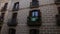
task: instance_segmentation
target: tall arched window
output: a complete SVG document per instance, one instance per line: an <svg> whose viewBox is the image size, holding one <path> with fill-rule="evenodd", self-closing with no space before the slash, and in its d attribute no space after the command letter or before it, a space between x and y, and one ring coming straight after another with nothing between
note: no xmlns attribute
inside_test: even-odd
<svg viewBox="0 0 60 34"><path fill-rule="evenodd" d="M14 11L18 11L19 9L19 2L16 2L16 4L15 2L12 10Z"/></svg>
<svg viewBox="0 0 60 34"><path fill-rule="evenodd" d="M7 7L8 3L5 3L1 10L2 11L6 11L7 9Z"/></svg>

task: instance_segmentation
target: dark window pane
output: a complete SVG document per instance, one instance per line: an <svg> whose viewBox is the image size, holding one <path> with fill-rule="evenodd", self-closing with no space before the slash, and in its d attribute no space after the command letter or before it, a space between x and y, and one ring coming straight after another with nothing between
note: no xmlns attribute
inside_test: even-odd
<svg viewBox="0 0 60 34"><path fill-rule="evenodd" d="M12 18L12 23L15 23L17 18L17 13L13 13Z"/></svg>
<svg viewBox="0 0 60 34"><path fill-rule="evenodd" d="M60 2L60 0L56 0L56 2Z"/></svg>
<svg viewBox="0 0 60 34"><path fill-rule="evenodd" d="M60 15L60 7L58 7L58 11Z"/></svg>
<svg viewBox="0 0 60 34"><path fill-rule="evenodd" d="M17 13L13 13L12 16L12 18L8 21L7 25L8 23L8 26L16 26L17 24Z"/></svg>
<svg viewBox="0 0 60 34"><path fill-rule="evenodd" d="M32 5L36 5L36 2L33 2Z"/></svg>
<svg viewBox="0 0 60 34"><path fill-rule="evenodd" d="M16 32L16 30L12 28L9 29L9 34L15 34Z"/></svg>
<svg viewBox="0 0 60 34"><path fill-rule="evenodd" d="M60 5L60 0L55 0L55 4L58 5Z"/></svg>
<svg viewBox="0 0 60 34"><path fill-rule="evenodd" d="M32 0L32 2L38 1L36 0Z"/></svg>
<svg viewBox="0 0 60 34"><path fill-rule="evenodd" d="M39 4L38 0L32 0L31 4L30 2L30 7L32 8L39 7Z"/></svg>
<svg viewBox="0 0 60 34"><path fill-rule="evenodd" d="M19 9L19 2L15 2L17 3L15 3L14 2L13 11L18 11Z"/></svg>
<svg viewBox="0 0 60 34"><path fill-rule="evenodd" d="M1 21L5 20L4 19L4 14L6 13L1 13Z"/></svg>
<svg viewBox="0 0 60 34"><path fill-rule="evenodd" d="M17 17L17 13L13 13L12 18L15 19Z"/></svg>
<svg viewBox="0 0 60 34"><path fill-rule="evenodd" d="M39 34L39 30L37 29L30 29L30 34Z"/></svg>
<svg viewBox="0 0 60 34"><path fill-rule="evenodd" d="M1 16L1 18L4 18L4 14L6 13L2 13Z"/></svg>
<svg viewBox="0 0 60 34"><path fill-rule="evenodd" d="M56 22L58 23L56 23L59 27L60 25L60 15L56 15Z"/></svg>
<svg viewBox="0 0 60 34"><path fill-rule="evenodd" d="M13 23L11 24L15 24L17 21L17 13L13 13L11 22Z"/></svg>
<svg viewBox="0 0 60 34"><path fill-rule="evenodd" d="M58 12L59 14L57 15L56 16L57 25L60 26L60 12L60 7L58 7Z"/></svg>

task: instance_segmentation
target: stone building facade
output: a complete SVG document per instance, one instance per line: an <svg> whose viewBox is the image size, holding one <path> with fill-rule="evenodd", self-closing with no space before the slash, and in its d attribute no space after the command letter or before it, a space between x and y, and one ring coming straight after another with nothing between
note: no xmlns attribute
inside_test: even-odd
<svg viewBox="0 0 60 34"><path fill-rule="evenodd" d="M31 9L29 8L30 6L30 2L32 2L32 0L9 0L7 1L8 5L6 12L5 10L4 22L1 30L1 34L8 34L9 32L8 33L9 28L13 28L16 29L16 34L29 34L30 29L39 29L39 34L60 34L60 26L59 28L56 24L56 18L55 18L58 13L58 11L57 7L58 7L60 6L55 4L55 0L38 0L39 2L39 8L35 8ZM29 27L27 24L27 17L29 14L30 9L31 10L35 10L33 9L39 9L41 13L41 16L42 24L39 28L37 27ZM9 19L10 20L12 17L13 12L14 13L17 13L17 23L18 23L16 27L8 27L7 23ZM19 10L17 11L12 11L12 10L14 3L17 3L15 2L19 2ZM4 6L5 2L6 3L5 1L2 5L2 1L1 4L0 9L3 5ZM1 11L0 14L2 13Z"/></svg>

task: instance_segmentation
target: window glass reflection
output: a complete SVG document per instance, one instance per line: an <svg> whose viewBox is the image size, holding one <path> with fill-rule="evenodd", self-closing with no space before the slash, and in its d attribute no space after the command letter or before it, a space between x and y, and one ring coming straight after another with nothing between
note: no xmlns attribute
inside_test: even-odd
<svg viewBox="0 0 60 34"><path fill-rule="evenodd" d="M32 16L38 16L38 11L33 11L32 14Z"/></svg>

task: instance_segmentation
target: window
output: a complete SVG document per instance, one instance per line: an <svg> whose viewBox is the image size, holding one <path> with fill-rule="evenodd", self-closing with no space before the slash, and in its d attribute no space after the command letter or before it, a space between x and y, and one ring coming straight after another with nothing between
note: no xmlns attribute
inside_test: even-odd
<svg viewBox="0 0 60 34"><path fill-rule="evenodd" d="M39 30L37 29L30 29L30 34L39 34Z"/></svg>
<svg viewBox="0 0 60 34"><path fill-rule="evenodd" d="M29 12L29 16L27 18L27 22L28 26L40 26L41 24L41 14L40 10L32 10Z"/></svg>
<svg viewBox="0 0 60 34"><path fill-rule="evenodd" d="M1 20L3 23L4 18L4 14L6 13L2 13L1 16Z"/></svg>
<svg viewBox="0 0 60 34"><path fill-rule="evenodd" d="M4 14L6 13L2 13L1 16L1 18L4 18Z"/></svg>
<svg viewBox="0 0 60 34"><path fill-rule="evenodd" d="M30 12L31 20L32 21L36 21L40 15L40 11L38 10L33 10Z"/></svg>
<svg viewBox="0 0 60 34"><path fill-rule="evenodd" d="M12 15L12 19L9 20L7 24L9 26L16 26L17 24L17 13L13 13Z"/></svg>
<svg viewBox="0 0 60 34"><path fill-rule="evenodd" d="M60 26L60 14L58 15L56 15L56 22L57 26Z"/></svg>
<svg viewBox="0 0 60 34"><path fill-rule="evenodd" d="M19 2L15 2L17 3L15 3L14 2L13 11L18 11L19 9Z"/></svg>
<svg viewBox="0 0 60 34"><path fill-rule="evenodd" d="M34 7L39 7L39 2L36 0L32 0L31 5L30 4L31 8Z"/></svg>
<svg viewBox="0 0 60 34"><path fill-rule="evenodd" d="M31 12L30 10L29 16L36 17L40 16L40 10L32 10Z"/></svg>
<svg viewBox="0 0 60 34"><path fill-rule="evenodd" d="M32 12L32 16L38 16L38 12L37 11L33 11L35 12Z"/></svg>
<svg viewBox="0 0 60 34"><path fill-rule="evenodd" d="M60 0L56 0L56 2L60 2Z"/></svg>
<svg viewBox="0 0 60 34"><path fill-rule="evenodd" d="M17 17L17 13L13 13L12 18L12 19L16 19Z"/></svg>
<svg viewBox="0 0 60 34"><path fill-rule="evenodd" d="M0 27L0 32L2 28L3 27Z"/></svg>
<svg viewBox="0 0 60 34"><path fill-rule="evenodd" d="M1 13L0 20L0 27L2 27L4 19L4 14L6 13Z"/></svg>
<svg viewBox="0 0 60 34"><path fill-rule="evenodd" d="M58 11L60 15L60 7L58 7Z"/></svg>
<svg viewBox="0 0 60 34"><path fill-rule="evenodd" d="M38 17L38 12L37 11L34 11L32 12L32 17L34 17L34 18L31 19L33 21L36 21L37 18L35 18L35 17ZM35 16L35 17L34 16Z"/></svg>
<svg viewBox="0 0 60 34"><path fill-rule="evenodd" d="M6 11L7 9L7 7L8 3L5 3L4 7L2 7L1 11Z"/></svg>
<svg viewBox="0 0 60 34"><path fill-rule="evenodd" d="M13 13L12 17L12 21L13 23L16 22L17 17L17 13Z"/></svg>
<svg viewBox="0 0 60 34"><path fill-rule="evenodd" d="M16 32L16 30L12 28L9 29L9 34L15 34Z"/></svg>
<svg viewBox="0 0 60 34"><path fill-rule="evenodd" d="M11 22L13 23L11 24L16 24L17 22L17 13L13 13Z"/></svg>
<svg viewBox="0 0 60 34"><path fill-rule="evenodd" d="M55 4L59 5L60 4L60 0L55 0Z"/></svg>
<svg viewBox="0 0 60 34"><path fill-rule="evenodd" d="M33 2L38 0L32 0L32 2Z"/></svg>
<svg viewBox="0 0 60 34"><path fill-rule="evenodd" d="M60 7L58 7L58 12L59 14L57 15L56 16L56 22L58 23L56 23L59 27L60 25L60 11Z"/></svg>

